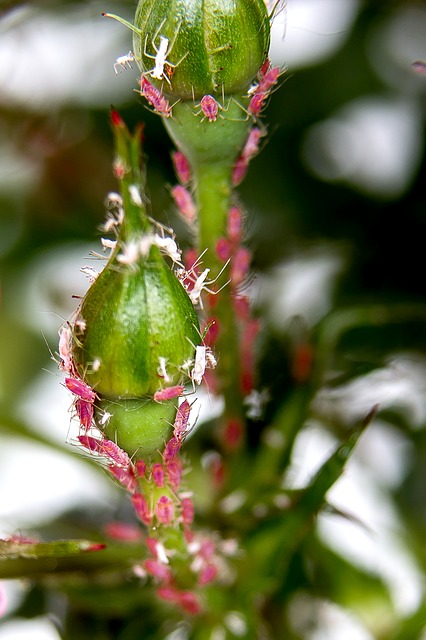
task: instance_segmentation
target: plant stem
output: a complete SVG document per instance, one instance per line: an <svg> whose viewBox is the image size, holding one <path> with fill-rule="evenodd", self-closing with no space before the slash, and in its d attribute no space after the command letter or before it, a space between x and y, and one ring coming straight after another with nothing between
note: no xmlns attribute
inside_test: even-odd
<svg viewBox="0 0 426 640"><path fill-rule="evenodd" d="M213 280L224 267L223 262L217 257L216 246L218 240L226 236L227 221L231 202L231 175L232 169L228 163L203 163L195 167L195 195L198 207L199 232L198 239L199 254L206 251L203 257L203 267L210 268ZM214 303L213 315L217 320L219 327L219 333L217 343L217 350L219 358L217 373L221 391L225 401L225 419L233 418L238 419L243 419L241 384L241 368L237 329L233 301L233 294L230 284L224 286ZM215 288L219 289L228 281L229 266L227 264Z"/></svg>

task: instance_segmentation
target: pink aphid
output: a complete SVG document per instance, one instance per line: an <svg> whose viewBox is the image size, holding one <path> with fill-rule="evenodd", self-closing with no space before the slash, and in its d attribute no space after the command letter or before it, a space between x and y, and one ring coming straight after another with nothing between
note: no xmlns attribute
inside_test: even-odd
<svg viewBox="0 0 426 640"><path fill-rule="evenodd" d="M219 107L218 103L213 96L209 95L204 95L200 102L200 106L204 117L202 119L203 121L206 117L210 122L216 121L218 115L218 111Z"/></svg>
<svg viewBox="0 0 426 640"><path fill-rule="evenodd" d="M270 62L269 58L266 58L264 62L260 68L258 72L258 78L261 79L263 78L268 71L270 67Z"/></svg>
<svg viewBox="0 0 426 640"><path fill-rule="evenodd" d="M234 166L232 174L232 182L233 186L238 186L243 180L247 172L248 168L248 162L246 158L241 155L237 160Z"/></svg>
<svg viewBox="0 0 426 640"><path fill-rule="evenodd" d="M230 248L230 244L228 239L220 237L216 243L215 249L218 257L221 261L226 262L230 257L231 253Z"/></svg>
<svg viewBox="0 0 426 640"><path fill-rule="evenodd" d="M256 90L256 93L268 93L271 88L276 84L281 73L281 69L279 67L275 67L268 70L262 78L260 79L259 84Z"/></svg>
<svg viewBox="0 0 426 640"><path fill-rule="evenodd" d="M200 586L204 586L212 582L216 579L218 573L218 569L213 563L207 563L201 570L199 576L198 582Z"/></svg>
<svg viewBox="0 0 426 640"><path fill-rule="evenodd" d="M107 456L112 460L118 465L125 467L129 466L131 462L129 457L127 453L121 449L118 445L113 442L109 440L102 440L102 453Z"/></svg>
<svg viewBox="0 0 426 640"><path fill-rule="evenodd" d="M178 460L173 460L166 461L166 470L169 482L173 490L177 490L180 485L182 477L183 469L182 463Z"/></svg>
<svg viewBox="0 0 426 640"><path fill-rule="evenodd" d="M142 522L148 525L152 522L152 514L149 509L147 502L144 496L140 493L135 493L132 497L132 501L136 514Z"/></svg>
<svg viewBox="0 0 426 640"><path fill-rule="evenodd" d="M160 463L155 463L152 468L151 475L152 473L152 478L157 487L163 487L164 485L165 475L163 465Z"/></svg>
<svg viewBox="0 0 426 640"><path fill-rule="evenodd" d="M172 159L176 174L178 179L181 184L185 185L189 183L191 178L190 168L189 163L185 155L181 151L177 151L172 154Z"/></svg>
<svg viewBox="0 0 426 640"><path fill-rule="evenodd" d="M175 436L172 436L167 443L163 452L163 458L166 464L167 464L177 456L179 452L182 445L182 441Z"/></svg>
<svg viewBox="0 0 426 640"><path fill-rule="evenodd" d="M251 259L251 252L245 247L240 247L236 252L231 263L231 281L234 288L241 284L246 277L248 273L250 267Z"/></svg>
<svg viewBox="0 0 426 640"><path fill-rule="evenodd" d="M184 525L189 526L192 524L194 517L194 506L193 501L188 497L182 499L181 504L181 518Z"/></svg>
<svg viewBox="0 0 426 640"><path fill-rule="evenodd" d="M179 211L182 216L187 222L192 223L196 216L196 208L194 202L190 193L184 186L180 185L175 185L171 190L171 194Z"/></svg>
<svg viewBox="0 0 426 640"><path fill-rule="evenodd" d="M198 595L190 591L182 591L177 602L185 612L191 615L196 615L200 613L202 608Z"/></svg>
<svg viewBox="0 0 426 640"><path fill-rule="evenodd" d="M168 101L155 86L151 84L143 74L140 79L141 93L160 115L167 117L171 117L172 113L170 105Z"/></svg>
<svg viewBox="0 0 426 640"><path fill-rule="evenodd" d="M229 211L228 217L227 230L228 236L230 241L234 243L238 243L241 241L242 233L242 214L240 209L236 206L232 206Z"/></svg>
<svg viewBox="0 0 426 640"><path fill-rule="evenodd" d="M103 441L99 439L89 436L85 435L83 436L78 436L77 438L81 445L93 452L98 453L102 453L102 445Z"/></svg>
<svg viewBox="0 0 426 640"><path fill-rule="evenodd" d="M174 386L168 387L159 390L154 393L153 399L157 402L167 401L168 400L179 397L182 393L185 388L181 385Z"/></svg>
<svg viewBox="0 0 426 640"><path fill-rule="evenodd" d="M182 440L186 434L187 430L188 421L191 407L188 401L184 400L177 410L176 418L174 424L174 435L177 439Z"/></svg>
<svg viewBox="0 0 426 640"><path fill-rule="evenodd" d="M136 479L132 466L124 467L120 465L113 464L109 466L109 471L130 493L134 493L136 486Z"/></svg>
<svg viewBox="0 0 426 640"><path fill-rule="evenodd" d="M260 140L265 133L258 127L253 127L250 132L244 147L242 151L241 156L248 162L252 157L258 153Z"/></svg>
<svg viewBox="0 0 426 640"><path fill-rule="evenodd" d="M136 463L136 472L138 477L141 478L145 477L146 469L146 463L142 460L138 460Z"/></svg>
<svg viewBox="0 0 426 640"><path fill-rule="evenodd" d="M166 525L170 524L173 520L174 516L174 505L171 499L163 494L158 500L155 507L155 513L159 522Z"/></svg>
<svg viewBox="0 0 426 640"><path fill-rule="evenodd" d="M250 115L255 117L259 115L263 107L267 94L266 92L256 92L251 99L247 110Z"/></svg>
<svg viewBox="0 0 426 640"><path fill-rule="evenodd" d="M96 395L92 388L85 383L81 380L74 378L65 378L65 385L69 391L83 400L89 402L94 403L96 399Z"/></svg>
<svg viewBox="0 0 426 640"><path fill-rule="evenodd" d="M94 406L92 402L79 398L78 397L74 405L81 425L87 430L91 427L93 421L94 413Z"/></svg>
<svg viewBox="0 0 426 640"><path fill-rule="evenodd" d="M145 561L144 566L147 572L156 578L162 581L166 582L170 582L173 576L171 569L166 565L162 564L160 561L150 558Z"/></svg>

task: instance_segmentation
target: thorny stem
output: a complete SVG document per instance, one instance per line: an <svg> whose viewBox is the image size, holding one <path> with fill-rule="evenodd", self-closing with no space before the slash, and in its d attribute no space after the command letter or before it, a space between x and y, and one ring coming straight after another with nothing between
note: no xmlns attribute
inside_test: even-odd
<svg viewBox="0 0 426 640"><path fill-rule="evenodd" d="M235 101L229 100L224 115L212 123L201 118L197 107L179 103L174 109L175 117L164 119L165 126L177 146L187 157L192 169L194 194L198 212L198 237L197 246L199 255L203 254L200 270L210 269L209 280L216 278L224 266L216 251L217 240L227 236L227 222L232 201L232 173L235 162L247 138L251 124L242 117L241 107ZM217 318L219 333L216 352L218 356L217 379L225 401L224 419L243 420L243 412L241 382L241 370L237 328L231 286L224 287L211 303L212 315ZM229 280L229 264L213 287L217 290ZM228 101L225 95L224 102Z"/></svg>

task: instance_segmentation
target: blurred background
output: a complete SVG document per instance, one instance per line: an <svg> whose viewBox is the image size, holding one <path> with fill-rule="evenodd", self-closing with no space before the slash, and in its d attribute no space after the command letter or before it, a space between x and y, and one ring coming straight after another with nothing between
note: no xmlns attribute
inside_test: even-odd
<svg viewBox="0 0 426 640"><path fill-rule="evenodd" d="M344 429L379 403L381 412L362 440L356 457L329 497L342 510L350 509L365 526L321 515L317 533L333 552L351 565L377 577L386 588L386 626L381 628L382 593L372 593L361 621L316 594L300 591L288 607L295 631L308 640L389 638L389 609L397 619L418 620L415 633L404 638L426 637L425 575L426 353L426 288L425 284L426 192L425 141L426 73L416 72L411 63L426 59L426 2L418 0L288 0L274 21L271 63L287 68L264 116L269 129L262 153L254 159L238 196L245 209L248 244L253 251L256 274L251 290L265 327L260 353L260 384L269 393L271 415L281 402L286 384L285 367L289 347L303 334L315 340L323 365L323 383L312 406L312 420L301 429L286 482L301 487ZM130 127L143 119L152 215L174 228L182 245L189 241L175 214L169 191L175 180L170 159L172 147L159 117L147 110L136 92L137 69L114 73L113 62L131 48L131 33L119 24L100 17L102 10L132 19L136 2L50 0L23 2L0 0L0 536L37 531L43 538L77 535L95 525L87 511L101 515L101 522L126 510L121 494L101 472L75 453L69 410L70 402L53 359L60 327L88 286L80 267L96 266L88 252L99 251L106 193L117 188L111 172L112 138L109 126L109 106L117 108ZM10 582L5 585L11 616L0 624L0 640L26 638L46 640L59 637L48 617L25 620L25 585ZM315 614L315 623L306 617L307 603Z"/></svg>

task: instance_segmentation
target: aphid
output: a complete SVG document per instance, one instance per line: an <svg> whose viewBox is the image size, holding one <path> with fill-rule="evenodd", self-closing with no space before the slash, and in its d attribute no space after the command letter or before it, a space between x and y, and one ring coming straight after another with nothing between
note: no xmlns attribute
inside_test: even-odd
<svg viewBox="0 0 426 640"><path fill-rule="evenodd" d="M171 237L162 237L155 233L154 239L155 245L164 253L174 262L181 265L181 252L178 248L176 241Z"/></svg>
<svg viewBox="0 0 426 640"><path fill-rule="evenodd" d="M252 97L248 106L247 110L248 114L255 117L259 115L263 107L264 102L267 96L267 92L256 92Z"/></svg>
<svg viewBox="0 0 426 640"><path fill-rule="evenodd" d="M164 78L169 81L167 77L164 72L164 66L166 63L171 66L169 62L167 62L167 56L170 52L168 45L169 45L169 41L165 36L160 35L160 42L158 50L153 40L152 45L155 51L155 56L147 53L145 46L144 54L145 56L155 60L155 65L152 70L147 72L152 78L160 80Z"/></svg>
<svg viewBox="0 0 426 640"><path fill-rule="evenodd" d="M256 93L267 93L276 83L281 73L280 67L273 67L266 72L264 76L260 80L257 89Z"/></svg>
<svg viewBox="0 0 426 640"><path fill-rule="evenodd" d="M158 500L155 509L155 513L159 522L166 525L170 524L174 518L174 505L171 499L167 496L163 495Z"/></svg>
<svg viewBox="0 0 426 640"><path fill-rule="evenodd" d="M99 420L99 425L101 426L105 426L109 421L112 416L112 414L106 411L105 411L102 416Z"/></svg>
<svg viewBox="0 0 426 640"><path fill-rule="evenodd" d="M201 122L206 118L211 122L216 121L218 115L219 105L215 98L209 94L203 96L200 102L200 106L204 117L202 118Z"/></svg>
<svg viewBox="0 0 426 640"><path fill-rule="evenodd" d="M190 374L191 379L197 384L200 385L203 377L205 373L206 365L206 346L200 345L196 347L196 351L194 364Z"/></svg>
<svg viewBox="0 0 426 640"><path fill-rule="evenodd" d="M143 204L140 192L137 186L133 184L128 186L131 202L137 206L141 207L144 205Z"/></svg>
<svg viewBox="0 0 426 640"><path fill-rule="evenodd" d="M131 265L135 263L138 259L140 254L139 249L139 244L133 240L128 243L123 243L121 247L122 252L117 256L117 261L125 265Z"/></svg>
<svg viewBox="0 0 426 640"><path fill-rule="evenodd" d="M259 79L263 78L268 71L270 67L270 59L267 57L264 62L261 66L258 72L258 77Z"/></svg>
<svg viewBox="0 0 426 640"><path fill-rule="evenodd" d="M224 262L230 259L231 252L231 248L228 239L220 237L217 241L215 247L216 255Z"/></svg>
<svg viewBox="0 0 426 640"><path fill-rule="evenodd" d="M166 401L180 396L185 388L181 385L177 385L175 386L167 387L159 390L155 392L153 397L154 401L159 402Z"/></svg>
<svg viewBox="0 0 426 640"><path fill-rule="evenodd" d="M183 443L176 437L172 436L167 443L163 452L163 458L166 464L169 464L171 460L173 460L178 454Z"/></svg>
<svg viewBox="0 0 426 640"><path fill-rule="evenodd" d="M80 444L94 453L101 453L102 444L102 440L87 435L81 436L76 437Z"/></svg>
<svg viewBox="0 0 426 640"><path fill-rule="evenodd" d="M160 115L162 115L165 117L171 117L172 114L170 105L168 101L161 93L161 92L157 89L148 81L144 75L142 75L140 81L141 93Z"/></svg>
<svg viewBox="0 0 426 640"><path fill-rule="evenodd" d="M105 238L101 238L101 243L103 247L103 250L110 249L113 251L116 247L117 242L116 241Z"/></svg>
<svg viewBox="0 0 426 640"><path fill-rule="evenodd" d="M60 365L60 369L68 373L73 373L74 369L74 363L73 363L71 347L72 341L72 333L71 328L68 324L64 324L59 331L59 343L58 347L59 349Z"/></svg>
<svg viewBox="0 0 426 640"><path fill-rule="evenodd" d="M184 186L180 185L175 185L171 190L171 194L179 211L182 216L187 222L192 223L196 216L196 209L195 204L190 193Z"/></svg>
<svg viewBox="0 0 426 640"><path fill-rule="evenodd" d="M174 436L181 442L186 434L189 417L191 406L187 400L185 399L178 408L174 424Z"/></svg>
<svg viewBox="0 0 426 640"><path fill-rule="evenodd" d="M146 73L154 79L160 80L165 79L170 84L169 76L173 75L174 68L178 66L188 54L188 52L176 63L174 64L167 60L167 57L171 52L178 34L180 25L176 31L176 34L169 48L169 40L164 36L159 34L165 20L164 20L157 31L152 42L152 46L156 55L148 54L146 50L146 42L145 40L144 53L145 57L152 58L155 62L154 68ZM160 40L158 48L154 42L158 35Z"/></svg>
<svg viewBox="0 0 426 640"><path fill-rule="evenodd" d="M85 266L80 268L80 270L88 279L91 284L95 281L99 274L100 273L93 268L89 266Z"/></svg>
<svg viewBox="0 0 426 640"><path fill-rule="evenodd" d="M196 279L191 290L189 292L189 296L193 304L201 303L201 293L205 288L207 283L206 280L210 270L209 268L206 268ZM212 284L215 281L211 281Z"/></svg>
<svg viewBox="0 0 426 640"><path fill-rule="evenodd" d="M173 490L175 491L178 489L182 479L183 467L182 463L178 460L169 459L165 461L166 465L166 470L169 482Z"/></svg>
<svg viewBox="0 0 426 640"><path fill-rule="evenodd" d="M188 270L183 269L176 272L177 276L187 292L190 299L194 305L199 304L202 309L203 305L201 297L202 292L205 291L213 295L218 294L229 282L226 282L219 290L213 290L208 287L217 281L229 263L229 259L225 264L214 280L206 280L211 269L207 268L200 275L196 276L196 272L195 270L200 261L201 255L198 260L193 263L192 267Z"/></svg>
<svg viewBox="0 0 426 640"><path fill-rule="evenodd" d="M185 185L189 183L191 176L189 163L186 157L183 153L179 151L172 152L172 159L175 171L178 179L181 184Z"/></svg>
<svg viewBox="0 0 426 640"><path fill-rule="evenodd" d="M128 54L118 57L114 65L114 70L116 75L118 75L119 71L126 70L126 68L133 68L131 63L135 61L134 55L132 51L129 51Z"/></svg>
<svg viewBox="0 0 426 640"><path fill-rule="evenodd" d="M120 194L119 194L115 192L110 192L107 194L106 201L106 206L109 208L121 208L123 205L123 200Z"/></svg>
<svg viewBox="0 0 426 640"><path fill-rule="evenodd" d="M234 166L232 174L232 182L233 186L237 186L241 183L245 176L247 172L248 166L248 161L241 155L237 160Z"/></svg>
<svg viewBox="0 0 426 640"><path fill-rule="evenodd" d="M92 372L96 372L99 371L100 368L102 363L100 359L101 358L95 358L92 363L91 366L91 370Z"/></svg>
<svg viewBox="0 0 426 640"><path fill-rule="evenodd" d="M196 384L200 385L203 377L205 373L206 368L212 369L216 367L217 363L216 359L214 356L210 347L203 345L198 345L196 348L196 352L193 367L190 373L190 377Z"/></svg>
<svg viewBox="0 0 426 640"><path fill-rule="evenodd" d="M118 465L125 467L129 466L131 462L129 457L127 453L121 449L118 445L113 442L109 440L103 440L101 446L101 453L108 456L112 460Z"/></svg>
<svg viewBox="0 0 426 640"><path fill-rule="evenodd" d="M133 467L129 465L128 467L122 467L121 465L111 464L108 468L110 472L129 492L133 494L136 488L136 479Z"/></svg>
<svg viewBox="0 0 426 640"><path fill-rule="evenodd" d="M206 368L214 369L217 365L217 361L210 347L207 346L205 355L206 357Z"/></svg>
<svg viewBox="0 0 426 640"><path fill-rule="evenodd" d="M152 468L151 472L152 478L157 486L158 487L163 487L164 485L165 475L163 465L160 463L155 463Z"/></svg>
<svg viewBox="0 0 426 640"><path fill-rule="evenodd" d="M84 332L86 329L86 323L84 319L80 317L80 318L75 321L74 326L77 332L84 333Z"/></svg>
<svg viewBox="0 0 426 640"><path fill-rule="evenodd" d="M242 151L241 156L248 162L252 157L258 153L259 149L259 145L261 137L264 136L264 132L257 127L253 127L250 132L244 147Z"/></svg>
<svg viewBox="0 0 426 640"><path fill-rule="evenodd" d="M242 214L240 210L237 206L232 206L229 211L228 217L227 228L228 236L230 241L234 243L238 243L241 241L242 231Z"/></svg>
<svg viewBox="0 0 426 640"><path fill-rule="evenodd" d="M136 514L142 522L148 525L151 523L152 518L152 514L150 510L147 502L144 496L140 493L136 492L132 497L132 501Z"/></svg>
<svg viewBox="0 0 426 640"><path fill-rule="evenodd" d="M65 385L69 391L70 391L79 398L88 402L94 403L97 397L93 389L81 380L74 378L67 377L65 380Z"/></svg>
<svg viewBox="0 0 426 640"><path fill-rule="evenodd" d="M93 420L94 411L94 407L93 402L79 398L78 397L75 403L75 408L81 425L87 430L91 427Z"/></svg>
<svg viewBox="0 0 426 640"><path fill-rule="evenodd" d="M232 286L235 288L243 282L247 275L250 267L251 259L251 254L250 250L245 247L239 247L234 256L233 260L231 264L231 276Z"/></svg>
<svg viewBox="0 0 426 640"><path fill-rule="evenodd" d="M172 380L168 373L167 372L166 367L168 359L164 357L160 356L158 358L159 361L159 365L157 369L157 372L160 378L162 378L166 383L170 383Z"/></svg>
<svg viewBox="0 0 426 640"><path fill-rule="evenodd" d="M189 526L192 524L194 517L195 510L193 502L190 497L182 498L181 505L181 515L182 521L184 525Z"/></svg>

